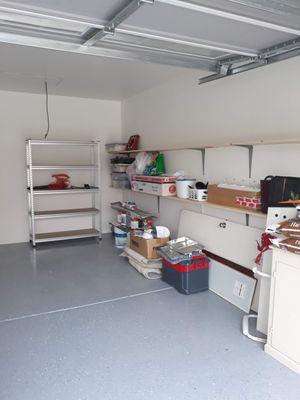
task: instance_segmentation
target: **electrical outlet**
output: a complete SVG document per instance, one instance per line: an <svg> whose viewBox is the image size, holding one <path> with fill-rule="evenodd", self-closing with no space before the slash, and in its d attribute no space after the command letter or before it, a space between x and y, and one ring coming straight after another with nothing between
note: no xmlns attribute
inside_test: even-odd
<svg viewBox="0 0 300 400"><path fill-rule="evenodd" d="M233 294L238 297L243 299L245 298L246 290L247 286L241 282L237 280L236 280L234 285Z"/></svg>

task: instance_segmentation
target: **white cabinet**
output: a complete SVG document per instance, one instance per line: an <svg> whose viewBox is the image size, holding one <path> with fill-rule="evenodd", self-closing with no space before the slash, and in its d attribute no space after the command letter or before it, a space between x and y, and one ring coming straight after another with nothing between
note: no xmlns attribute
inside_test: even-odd
<svg viewBox="0 0 300 400"><path fill-rule="evenodd" d="M295 371L300 374L300 256L289 252L274 248L273 253L270 302L268 334L268 340L264 350L276 359Z"/></svg>

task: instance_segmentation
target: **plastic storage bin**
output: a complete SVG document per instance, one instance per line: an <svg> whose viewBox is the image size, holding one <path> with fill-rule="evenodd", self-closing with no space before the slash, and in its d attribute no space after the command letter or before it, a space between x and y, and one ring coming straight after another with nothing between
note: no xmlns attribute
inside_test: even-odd
<svg viewBox="0 0 300 400"><path fill-rule="evenodd" d="M194 256L191 260L173 264L164 258L162 260L162 280L172 286L181 293L186 295L203 291L208 290L209 264L209 260L203 255L197 255L199 256Z"/></svg>
<svg viewBox="0 0 300 400"><path fill-rule="evenodd" d="M182 198L188 198L189 196L189 186L193 186L192 187L195 185L196 179L182 178L178 178L176 181L176 187L177 197Z"/></svg>
<svg viewBox="0 0 300 400"><path fill-rule="evenodd" d="M128 177L126 173L119 173L115 172L111 174L112 182L112 187L122 189L130 188L131 186L130 181L129 183Z"/></svg>
<svg viewBox="0 0 300 400"><path fill-rule="evenodd" d="M125 173L127 169L130 164L118 164L116 163L111 165L111 171L114 173Z"/></svg>
<svg viewBox="0 0 300 400"><path fill-rule="evenodd" d="M114 228L115 246L118 248L124 248L128 243L128 233L123 230L115 226Z"/></svg>
<svg viewBox="0 0 300 400"><path fill-rule="evenodd" d="M129 181L123 180L112 180L112 187L118 189L130 189L131 186Z"/></svg>
<svg viewBox="0 0 300 400"><path fill-rule="evenodd" d="M127 143L110 143L105 145L106 149L107 152L120 151L125 151L127 147Z"/></svg>

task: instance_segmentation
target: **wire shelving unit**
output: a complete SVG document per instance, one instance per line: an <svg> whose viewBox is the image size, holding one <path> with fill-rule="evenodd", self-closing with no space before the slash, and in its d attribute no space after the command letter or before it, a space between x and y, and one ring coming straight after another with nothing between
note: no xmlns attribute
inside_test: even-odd
<svg viewBox="0 0 300 400"><path fill-rule="evenodd" d="M50 140L38 140L28 139L26 142L26 158L28 210L29 220L29 229L30 241L35 248L37 243L93 237L101 239L101 176L100 141L82 141ZM83 165L77 164L73 165L37 165L33 164L33 152L35 148L36 152L40 146L50 146L57 147L66 146L66 152L68 147L81 146L89 148L90 163ZM90 171L89 182L90 180L89 188L73 187L62 190L35 189L34 184L34 173L37 171L62 171L77 170ZM92 197L90 206L83 208L76 208L43 210L37 209L36 202L37 196L79 195L80 194L88 194ZM90 227L83 229L42 232L37 232L36 221L64 218L75 218L84 216L90 216L92 222Z"/></svg>

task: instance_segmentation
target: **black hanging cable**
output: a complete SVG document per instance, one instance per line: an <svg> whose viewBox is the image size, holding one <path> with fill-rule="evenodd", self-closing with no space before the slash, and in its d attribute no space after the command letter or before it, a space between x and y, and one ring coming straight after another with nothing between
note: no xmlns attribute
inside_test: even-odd
<svg viewBox="0 0 300 400"><path fill-rule="evenodd" d="M44 138L46 140L50 130L50 126L49 109L48 88L48 84L46 80L45 83L45 89L46 103L45 101L46 111L47 127L46 132Z"/></svg>

